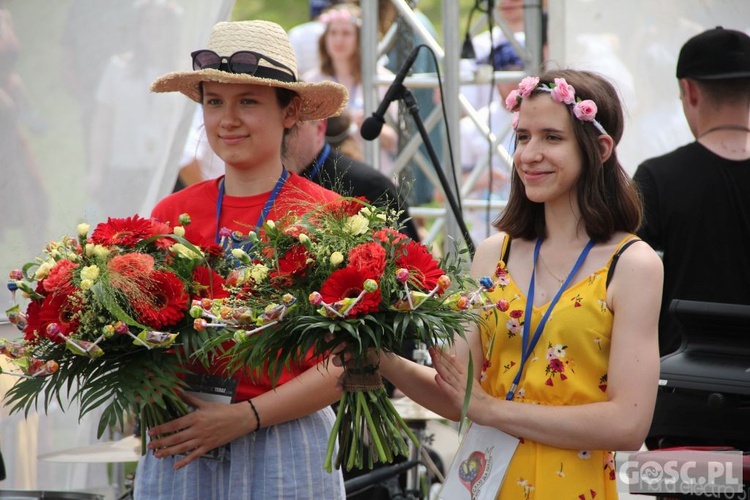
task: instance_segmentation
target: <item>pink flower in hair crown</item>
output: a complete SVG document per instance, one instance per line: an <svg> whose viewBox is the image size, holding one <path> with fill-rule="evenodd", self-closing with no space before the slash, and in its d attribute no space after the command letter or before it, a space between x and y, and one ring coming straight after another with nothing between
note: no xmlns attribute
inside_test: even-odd
<svg viewBox="0 0 750 500"><path fill-rule="evenodd" d="M518 89L521 98L525 98L529 97L539 84L539 77L534 77L528 76L523 78L519 84Z"/></svg>
<svg viewBox="0 0 750 500"><path fill-rule="evenodd" d="M575 91L573 87L567 83L565 79L561 78L554 78L554 86L551 91L551 95L554 101L567 104L571 104L575 103Z"/></svg>
<svg viewBox="0 0 750 500"><path fill-rule="evenodd" d="M595 120L598 109L594 101L588 99L578 102L576 102L573 108L573 112L577 119L583 121L587 121L591 122Z"/></svg>
<svg viewBox="0 0 750 500"><path fill-rule="evenodd" d="M513 111L521 102L521 98L520 94L518 90L515 89L510 92L506 98L505 103L506 107L509 111Z"/></svg>
<svg viewBox="0 0 750 500"><path fill-rule="evenodd" d="M568 107L576 119L592 123L595 128L602 134L608 134L604 128L596 119L598 108L594 101L587 99L582 101L580 97L576 98L574 86L568 84L564 78L555 78L552 83L539 83L539 77L525 77L520 83L517 89L511 91L506 98L505 103L507 110L511 112L517 112L523 99L528 97L536 90L548 93L555 102L561 103ZM517 128L517 114L513 122L513 128Z"/></svg>

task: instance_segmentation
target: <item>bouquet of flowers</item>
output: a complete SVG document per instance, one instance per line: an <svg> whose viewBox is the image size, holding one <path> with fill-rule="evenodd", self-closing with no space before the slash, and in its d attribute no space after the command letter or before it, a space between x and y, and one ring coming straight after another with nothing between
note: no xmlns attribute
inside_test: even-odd
<svg viewBox="0 0 750 500"><path fill-rule="evenodd" d="M17 370L4 372L20 378L6 395L12 412L23 410L27 413L43 398L45 411L54 399L62 405L63 395L80 402L80 417L96 408L103 406L98 428L98 437L110 426L124 423L124 413L140 411L142 431L187 413L188 409L177 392L184 384L186 347L201 344L188 313L191 300L222 295L222 278L209 266L210 254L184 240L184 226L173 227L136 216L131 218L111 219L96 226L92 232L87 224L79 224L77 238L67 237L48 244L39 258L12 272L8 284L15 300L19 291L30 300L24 312L17 303L7 311L7 317L26 335L17 342L0 340L0 352L11 358ZM180 223L190 223L185 214ZM175 343L179 338L182 345L177 349Z"/></svg>
<svg viewBox="0 0 750 500"><path fill-rule="evenodd" d="M459 335L463 336L467 324L478 319L467 296L470 284L463 276L459 255L438 262L427 248L394 230L396 213L372 206L357 198L341 198L300 217L290 215L281 220L265 222L260 229L245 236L253 244L249 250L234 249L232 255L238 265L227 277L228 298L195 301L191 309L195 330L215 332L204 348L202 355L221 353L230 371L245 369L267 371L276 382L283 368L309 356L328 358L332 352L347 360L343 381L344 392L328 447L327 470L344 464L347 469L391 462L395 456L408 454L407 438L417 441L389 400L378 371L377 352L400 352L406 340L431 346L449 344ZM337 436L340 446L334 462L334 452Z"/></svg>

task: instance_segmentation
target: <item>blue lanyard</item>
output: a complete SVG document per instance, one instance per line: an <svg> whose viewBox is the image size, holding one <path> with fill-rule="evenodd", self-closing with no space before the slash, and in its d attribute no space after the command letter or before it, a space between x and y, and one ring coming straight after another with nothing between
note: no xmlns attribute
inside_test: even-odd
<svg viewBox="0 0 750 500"><path fill-rule="evenodd" d="M322 151L318 157L312 163L313 167L312 168L306 177L312 181L318 174L323 165L327 159L331 151L331 147L327 142Z"/></svg>
<svg viewBox="0 0 750 500"><path fill-rule="evenodd" d="M592 240L587 243L567 277L550 303L535 331L533 337L529 338L535 289L535 270L540 248L542 242L542 238L538 238L534 250L534 257L531 277L527 295L527 302L525 312L525 318L522 333L522 353L517 373L506 397L508 401L512 400L521 378L524 366L538 342L542 334L547 321L553 309L568 286L580 268L594 244Z"/></svg>
<svg viewBox="0 0 750 500"><path fill-rule="evenodd" d="M265 221L270 211L274 204L276 199L289 176L289 174L285 167L282 166L282 172L275 185L270 195L263 208L255 228L260 228ZM225 193L225 178L221 178L216 209L216 225L215 242L224 246L220 234L220 223L223 200ZM232 248L236 246L237 239L233 234L232 238L236 242L231 244Z"/></svg>

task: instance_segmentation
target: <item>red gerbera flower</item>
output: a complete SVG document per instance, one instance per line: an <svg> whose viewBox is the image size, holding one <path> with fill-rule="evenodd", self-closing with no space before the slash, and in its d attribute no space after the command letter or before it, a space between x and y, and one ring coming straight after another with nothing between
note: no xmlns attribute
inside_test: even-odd
<svg viewBox="0 0 750 500"><path fill-rule="evenodd" d="M347 298L353 298L358 297L363 290L364 286L364 281L373 276L367 276L352 267L347 267L334 271L321 286L320 293L324 301L330 303L334 303ZM358 303L351 309L350 314L355 315L367 314L379 310L381 299L380 289L379 288L374 292L366 293Z"/></svg>
<svg viewBox="0 0 750 500"><path fill-rule="evenodd" d="M446 273L439 267L438 262L424 245L410 240L405 244L396 258L396 268L406 268L409 272L409 283L419 287L424 290L429 291L435 288L440 277Z"/></svg>
<svg viewBox="0 0 750 500"><path fill-rule="evenodd" d="M293 246L288 250L278 260L278 267L276 275L285 276L304 276L309 265L308 262L310 255L302 244L298 244Z"/></svg>
<svg viewBox="0 0 750 500"><path fill-rule="evenodd" d="M223 278L212 269L206 266L199 266L194 269L192 276L193 287L195 290L195 297L200 298L226 298L230 294L225 290L223 286L225 282Z"/></svg>
<svg viewBox="0 0 750 500"><path fill-rule="evenodd" d="M66 259L64 259L57 262L48 275L42 282L44 290L51 293L72 293L75 289L72 283L73 273L78 264Z"/></svg>
<svg viewBox="0 0 750 500"><path fill-rule="evenodd" d="M355 247L351 249L348 256L349 262L348 266L358 270L360 272L374 278L380 278L384 271L386 264L386 251L382 246L376 243L366 243Z"/></svg>
<svg viewBox="0 0 750 500"><path fill-rule="evenodd" d="M32 301L27 309L28 324L24 330L26 340L48 337L53 342L61 343L65 340L59 335L48 335L47 328L50 324L58 324L60 333L65 336L76 331L79 327L80 315L80 308L78 304L78 295L66 293L53 293L41 300Z"/></svg>
<svg viewBox="0 0 750 500"><path fill-rule="evenodd" d="M189 298L183 282L173 273L165 271L155 271L149 276L145 287L138 296L130 297L133 308L138 316L138 321L157 330L176 324L183 318L187 310Z"/></svg>
<svg viewBox="0 0 750 500"><path fill-rule="evenodd" d="M98 224L92 233L90 238L92 243L110 246L134 247L138 242L155 234L153 223L150 219L145 219L135 215L134 217L122 218L108 218L107 222Z"/></svg>

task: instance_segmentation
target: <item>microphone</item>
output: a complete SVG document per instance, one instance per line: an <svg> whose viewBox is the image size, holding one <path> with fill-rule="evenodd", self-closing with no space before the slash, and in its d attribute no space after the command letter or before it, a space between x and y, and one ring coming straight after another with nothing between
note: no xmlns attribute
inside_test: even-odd
<svg viewBox="0 0 750 500"><path fill-rule="evenodd" d="M364 120L360 129L360 134L363 139L371 141L378 137L385 122L384 116L390 103L401 98L403 91L403 82L409 70L414 63L422 45L418 45L411 52L396 76L377 109L372 115Z"/></svg>

